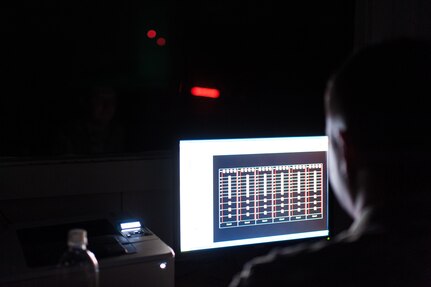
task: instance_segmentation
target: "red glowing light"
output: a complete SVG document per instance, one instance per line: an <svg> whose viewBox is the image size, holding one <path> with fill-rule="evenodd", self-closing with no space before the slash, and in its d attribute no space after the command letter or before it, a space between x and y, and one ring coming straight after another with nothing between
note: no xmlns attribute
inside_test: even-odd
<svg viewBox="0 0 431 287"><path fill-rule="evenodd" d="M151 39L156 37L157 34L155 30L151 29L147 31L147 37Z"/></svg>
<svg viewBox="0 0 431 287"><path fill-rule="evenodd" d="M161 46L165 46L166 44L166 39L162 37L158 38L156 41L157 45Z"/></svg>
<svg viewBox="0 0 431 287"><path fill-rule="evenodd" d="M198 97L217 98L219 98L220 94L219 89L201 87L195 86L196 87L192 87L191 92L192 95Z"/></svg>

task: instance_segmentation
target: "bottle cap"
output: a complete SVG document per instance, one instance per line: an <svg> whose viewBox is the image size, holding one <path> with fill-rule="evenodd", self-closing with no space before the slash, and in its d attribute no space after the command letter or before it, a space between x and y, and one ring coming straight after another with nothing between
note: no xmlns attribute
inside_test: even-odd
<svg viewBox="0 0 431 287"><path fill-rule="evenodd" d="M68 246L75 247L75 246L82 247L80 246L85 246L88 244L87 231L83 229L71 229L68 234Z"/></svg>

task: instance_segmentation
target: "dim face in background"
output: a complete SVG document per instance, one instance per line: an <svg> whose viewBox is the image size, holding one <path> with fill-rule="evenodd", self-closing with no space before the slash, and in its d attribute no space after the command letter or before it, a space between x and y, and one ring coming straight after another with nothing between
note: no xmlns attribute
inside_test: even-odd
<svg viewBox="0 0 431 287"><path fill-rule="evenodd" d="M117 101L115 92L111 89L98 89L92 96L90 100L90 112L92 120L97 123L102 124L108 124L113 118L116 112L116 107Z"/></svg>

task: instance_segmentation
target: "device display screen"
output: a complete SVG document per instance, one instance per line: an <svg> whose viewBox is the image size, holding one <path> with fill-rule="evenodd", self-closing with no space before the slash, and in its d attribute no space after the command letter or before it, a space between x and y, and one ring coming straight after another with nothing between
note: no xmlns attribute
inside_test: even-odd
<svg viewBox="0 0 431 287"><path fill-rule="evenodd" d="M327 164L328 136L309 136L307 137L287 137L201 140L183 140L179 141L180 157L180 248L181 252L216 248L325 236L329 235L328 222L328 195Z"/></svg>

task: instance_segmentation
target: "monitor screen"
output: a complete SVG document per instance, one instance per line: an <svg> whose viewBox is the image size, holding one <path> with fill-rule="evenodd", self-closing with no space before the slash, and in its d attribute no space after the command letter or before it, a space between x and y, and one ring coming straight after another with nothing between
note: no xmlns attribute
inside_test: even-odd
<svg viewBox="0 0 431 287"><path fill-rule="evenodd" d="M259 138L179 140L180 222L180 251L184 252L207 249L328 236L328 187L327 164L328 136L307 136L303 137L279 137Z"/></svg>

